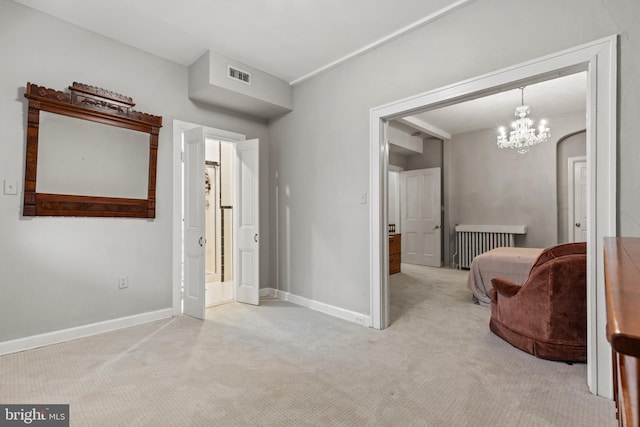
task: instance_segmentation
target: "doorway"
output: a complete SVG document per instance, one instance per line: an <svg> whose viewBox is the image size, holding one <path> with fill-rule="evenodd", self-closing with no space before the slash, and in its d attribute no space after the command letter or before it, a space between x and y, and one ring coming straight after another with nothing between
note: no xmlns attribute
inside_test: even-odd
<svg viewBox="0 0 640 427"><path fill-rule="evenodd" d="M430 168L400 172L400 178L401 222L403 227L402 234L401 254L402 262L419 265L434 267L441 267L441 168Z"/></svg>
<svg viewBox="0 0 640 427"><path fill-rule="evenodd" d="M233 224L232 220L233 208L233 148L233 143L205 137L205 184L204 188L205 206L205 280L206 284L205 293L205 308L207 308L234 300L233 273Z"/></svg>
<svg viewBox="0 0 640 427"><path fill-rule="evenodd" d="M371 291L371 312L373 328L384 329L388 325L389 317L388 284L388 249L385 244L387 233L387 183L389 150L387 141L388 123L392 119L405 116L413 112L457 103L528 84L582 71L587 71L587 157L593 160L587 163L589 182L588 220L587 303L588 310L587 383L592 393L611 398L612 392L610 349L605 334L606 318L603 265L603 236L616 235L616 88L616 56L617 36L612 36L451 85L372 109L370 117L370 163L371 201L370 221Z"/></svg>
<svg viewBox="0 0 640 427"><path fill-rule="evenodd" d="M174 223L174 275L173 307L175 315L186 314L199 319L204 319L208 299L211 304L212 298L207 296L207 271L213 284L217 279L228 279L230 271L232 292L227 291L222 297L228 300L229 293L233 294L230 300L257 305L259 301L259 170L258 139L246 140L244 135L175 120L174 125L174 146L175 150L174 175L174 213L177 219ZM227 259L214 260L207 265L207 200L205 186L209 184L214 192L215 185L223 197L218 200L216 220L222 225L218 231L220 246L209 252L221 258L231 254L231 270ZM207 142L209 141L209 160L205 159ZM220 163L226 159L232 164L226 167ZM233 184L226 192L224 182ZM214 178L210 175L208 184L206 180L207 172L213 173ZM222 228L226 225L224 235L228 238L222 239ZM230 240L231 250L226 245ZM218 156L214 156L217 148ZM216 208L214 197L214 213Z"/></svg>
<svg viewBox="0 0 640 427"><path fill-rule="evenodd" d="M584 155L577 157L570 157L568 160L568 201L569 205L568 210L568 231L569 241L574 242L583 242L587 240L587 218L588 214L587 205L588 195L587 164L587 159Z"/></svg>
<svg viewBox="0 0 640 427"><path fill-rule="evenodd" d="M438 267L442 267L443 242L441 228L443 219L442 199L443 195L442 174L444 145L442 140L434 137L422 128L416 125L411 119L390 120L388 140L389 144L388 185L388 213L390 254L393 249L395 254L390 257L390 271L399 272L402 264L414 264Z"/></svg>

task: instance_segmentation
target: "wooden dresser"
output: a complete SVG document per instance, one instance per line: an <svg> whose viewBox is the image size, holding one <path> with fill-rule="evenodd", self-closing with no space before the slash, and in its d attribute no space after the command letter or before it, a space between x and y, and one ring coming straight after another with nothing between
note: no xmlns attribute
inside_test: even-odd
<svg viewBox="0 0 640 427"><path fill-rule="evenodd" d="M399 273L401 270L400 262L401 264L401 234L389 234L389 274Z"/></svg>
<svg viewBox="0 0 640 427"><path fill-rule="evenodd" d="M604 239L605 261L605 280L607 325L606 330L607 338L612 348L614 398L616 403L618 423L621 426L640 426L639 400L640 376L638 357L640 359L640 238L609 237Z"/></svg>

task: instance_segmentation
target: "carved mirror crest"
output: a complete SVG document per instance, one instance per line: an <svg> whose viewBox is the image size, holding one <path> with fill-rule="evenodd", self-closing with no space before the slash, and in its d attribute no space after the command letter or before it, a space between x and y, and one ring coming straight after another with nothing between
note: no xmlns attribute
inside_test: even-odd
<svg viewBox="0 0 640 427"><path fill-rule="evenodd" d="M162 126L162 118L133 110L133 99L103 89L74 82L67 93L27 83L25 96L29 101L26 151L23 216L77 216L155 218L157 153L159 131Z"/></svg>

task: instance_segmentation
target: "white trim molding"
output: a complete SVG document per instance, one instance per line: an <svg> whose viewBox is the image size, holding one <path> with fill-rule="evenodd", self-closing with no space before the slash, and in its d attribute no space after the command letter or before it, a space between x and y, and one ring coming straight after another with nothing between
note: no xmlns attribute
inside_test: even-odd
<svg viewBox="0 0 640 427"><path fill-rule="evenodd" d="M0 343L0 355L13 353L64 342L130 327L159 320L167 319L173 317L173 308L165 309L109 320L94 323L27 337L21 338Z"/></svg>
<svg viewBox="0 0 640 427"><path fill-rule="evenodd" d="M462 102L517 87L582 71L587 71L587 151L589 184L588 217L587 302L587 380L591 393L612 398L612 384L610 347L606 339L606 315L604 285L603 237L617 235L616 217L617 95L617 34L608 37L532 60L374 108L370 112L370 285L372 326L381 330L388 326L389 302L387 224L388 146L386 131L389 121L444 102L456 101Z"/></svg>
<svg viewBox="0 0 640 427"><path fill-rule="evenodd" d="M363 47L325 65L307 74L290 81L289 84L293 86L300 84L316 76L334 68L351 59L362 55L406 34L417 29L446 15L474 0L459 0L439 10L381 38Z"/></svg>
<svg viewBox="0 0 640 427"><path fill-rule="evenodd" d="M338 318L352 322L367 327L371 327L371 317L367 315L338 307L324 303L272 288L260 288L260 297L270 296L316 311Z"/></svg>

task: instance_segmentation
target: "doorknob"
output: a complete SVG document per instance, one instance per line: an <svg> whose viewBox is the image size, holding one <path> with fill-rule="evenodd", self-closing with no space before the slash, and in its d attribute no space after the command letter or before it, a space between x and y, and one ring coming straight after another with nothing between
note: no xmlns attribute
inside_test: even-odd
<svg viewBox="0 0 640 427"><path fill-rule="evenodd" d="M435 224L434 229L439 229L440 227L440 225L436 225Z"/></svg>
<svg viewBox="0 0 640 427"><path fill-rule="evenodd" d="M254 242L256 242L257 244L258 240L257 237L258 239L258 235L257 232L254 236Z"/></svg>
<svg viewBox="0 0 640 427"><path fill-rule="evenodd" d="M203 246L203 238L202 236L200 237L198 242L201 247Z"/></svg>
<svg viewBox="0 0 640 427"><path fill-rule="evenodd" d="M575 223L576 228L577 227L580 227L581 225L581 223L577 222L579 223Z"/></svg>

